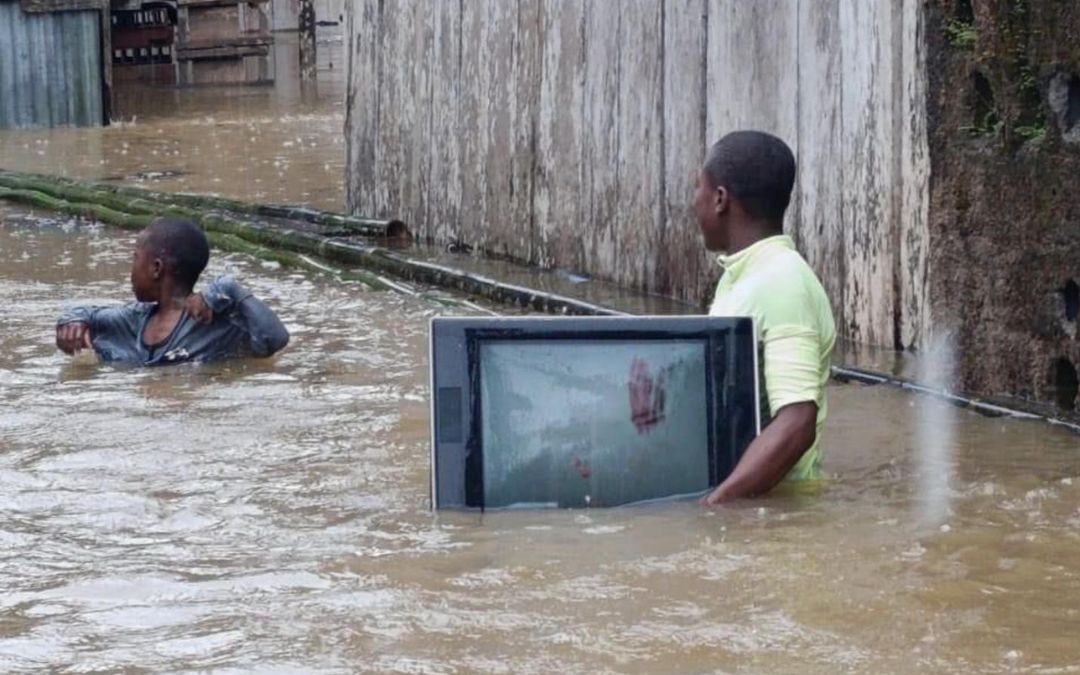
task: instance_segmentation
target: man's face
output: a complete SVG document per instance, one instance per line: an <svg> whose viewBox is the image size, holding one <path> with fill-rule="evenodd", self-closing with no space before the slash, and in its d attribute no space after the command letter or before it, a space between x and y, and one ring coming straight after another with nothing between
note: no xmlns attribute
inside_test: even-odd
<svg viewBox="0 0 1080 675"><path fill-rule="evenodd" d="M131 282L134 295L139 302L153 302L158 300L157 293L158 282L163 268L162 261L150 252L146 243L146 233L141 233L136 241L131 271Z"/></svg>
<svg viewBox="0 0 1080 675"><path fill-rule="evenodd" d="M725 251L728 247L728 236L726 220L723 216L726 206L726 193L713 187L704 171L699 171L697 181L697 187L694 200L694 209L707 251Z"/></svg>

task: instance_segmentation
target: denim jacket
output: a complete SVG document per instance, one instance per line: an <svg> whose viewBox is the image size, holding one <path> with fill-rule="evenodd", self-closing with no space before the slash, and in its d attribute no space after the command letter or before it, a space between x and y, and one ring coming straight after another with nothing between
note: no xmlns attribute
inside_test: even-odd
<svg viewBox="0 0 1080 675"><path fill-rule="evenodd" d="M156 304L135 302L121 307L78 307L65 312L57 325L80 322L89 324L93 349L103 361L147 366L168 365L191 361L204 362L244 356L267 357L283 348L289 341L288 331L272 310L242 287L230 276L221 276L214 281L201 293L214 315L211 324L201 324L185 312L165 342L154 346L144 344L142 337L146 324L157 308Z"/></svg>

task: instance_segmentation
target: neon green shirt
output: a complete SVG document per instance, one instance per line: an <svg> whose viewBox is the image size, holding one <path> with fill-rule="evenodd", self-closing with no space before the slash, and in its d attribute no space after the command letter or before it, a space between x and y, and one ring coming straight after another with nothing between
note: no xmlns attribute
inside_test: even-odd
<svg viewBox="0 0 1080 675"><path fill-rule="evenodd" d="M784 234L764 239L733 255L721 255L718 260L725 271L718 285L710 314L716 316L753 316L764 355L763 369L769 408L773 416L786 405L813 400L817 405L817 437L814 444L788 474L787 479L801 480L819 476L821 432L827 415L826 387L830 373L830 359L836 337L834 321L829 301L818 278L796 249L792 239Z"/></svg>

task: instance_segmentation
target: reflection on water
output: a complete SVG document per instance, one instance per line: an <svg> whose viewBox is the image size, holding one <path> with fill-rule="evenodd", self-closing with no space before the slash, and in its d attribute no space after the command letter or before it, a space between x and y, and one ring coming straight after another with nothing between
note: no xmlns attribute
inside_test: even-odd
<svg viewBox="0 0 1080 675"><path fill-rule="evenodd" d="M214 259L210 273L232 270L279 311L294 340L276 360L147 371L73 364L52 347L52 321L68 301L124 301L131 234L40 221L8 208L0 213L0 599L0 669L231 669L288 672L506 672L1067 672L1080 658L1075 635L1080 622L1080 459L1075 436L1036 423L987 419L956 409L951 528L927 533L919 525L918 418L927 402L886 387L834 386L825 465L836 478L815 488L787 489L773 499L712 511L685 504L608 510L479 514L428 512L427 321L435 310L421 300L314 279L236 256Z"/></svg>
<svg viewBox="0 0 1080 675"><path fill-rule="evenodd" d="M73 363L53 347L52 323L67 303L125 301L131 234L40 218L0 203L0 671L230 670L267 672L544 673L754 672L765 673L1076 672L1080 656L1080 456L1075 435L1039 424L988 418L948 408L955 434L941 446L952 460L949 528L922 529L919 420L942 404L883 387L833 386L825 449L826 484L786 488L771 499L710 511L689 503L613 510L434 514L428 511L427 321L436 309L422 300L322 280L236 256L214 259L210 274L231 269L280 313L294 339L275 360L144 371ZM0 165L92 178L125 177L166 189L210 190L242 198L305 202L341 208L341 107L331 78L311 104L298 95L285 105L274 89L155 91L134 122L106 129L0 133Z"/></svg>

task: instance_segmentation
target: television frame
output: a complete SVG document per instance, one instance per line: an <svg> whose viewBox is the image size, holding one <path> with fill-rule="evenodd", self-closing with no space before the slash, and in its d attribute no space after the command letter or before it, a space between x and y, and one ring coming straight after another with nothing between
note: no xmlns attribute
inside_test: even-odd
<svg viewBox="0 0 1080 675"><path fill-rule="evenodd" d="M706 380L709 454L710 488L720 483L734 468L746 448L761 431L761 401L759 352L755 321L749 317L674 316L628 316L588 317L434 317L430 323L429 341L430 439L430 496L432 509L485 509L484 500L479 348L482 340L707 340L706 362L710 375ZM744 443L731 437L724 447L716 433L718 408L715 392L721 372L737 381L725 383L728 388L740 389L753 398L752 432ZM714 355L722 341L743 341L752 354L752 373L732 373L717 368Z"/></svg>

